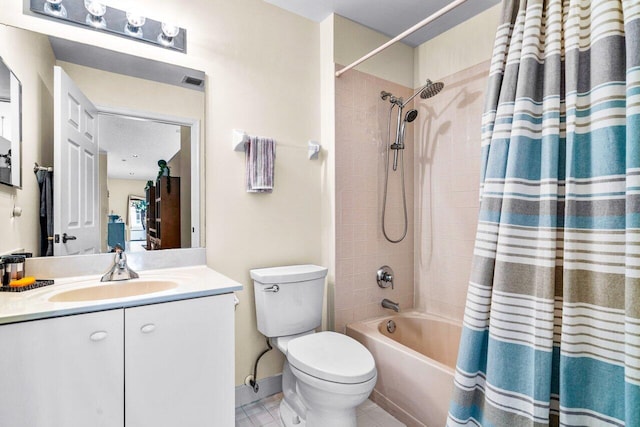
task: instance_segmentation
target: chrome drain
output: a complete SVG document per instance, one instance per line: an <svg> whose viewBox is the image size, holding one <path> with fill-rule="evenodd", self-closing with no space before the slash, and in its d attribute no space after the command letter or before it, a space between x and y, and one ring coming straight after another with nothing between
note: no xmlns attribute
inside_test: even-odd
<svg viewBox="0 0 640 427"><path fill-rule="evenodd" d="M386 325L387 331L390 333L394 333L396 329L396 324L393 320L389 320Z"/></svg>

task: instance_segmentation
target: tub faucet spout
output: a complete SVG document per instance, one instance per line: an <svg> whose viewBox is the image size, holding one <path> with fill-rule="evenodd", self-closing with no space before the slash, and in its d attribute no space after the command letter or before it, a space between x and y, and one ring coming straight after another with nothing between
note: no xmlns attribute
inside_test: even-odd
<svg viewBox="0 0 640 427"><path fill-rule="evenodd" d="M394 302L390 300L385 298L386 299L383 299L381 303L382 307L396 311L394 312L399 312L400 310L399 304Z"/></svg>

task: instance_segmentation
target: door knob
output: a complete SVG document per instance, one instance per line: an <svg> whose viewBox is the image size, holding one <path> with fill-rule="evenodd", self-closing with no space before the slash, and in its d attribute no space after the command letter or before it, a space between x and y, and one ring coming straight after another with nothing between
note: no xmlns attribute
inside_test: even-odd
<svg viewBox="0 0 640 427"><path fill-rule="evenodd" d="M67 233L63 233L62 239L63 243L67 243L68 240L75 240L78 238L75 236L67 235Z"/></svg>

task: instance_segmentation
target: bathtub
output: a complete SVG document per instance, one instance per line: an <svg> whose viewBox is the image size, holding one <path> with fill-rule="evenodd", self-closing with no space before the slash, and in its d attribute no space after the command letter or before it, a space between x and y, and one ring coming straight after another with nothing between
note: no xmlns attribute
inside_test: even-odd
<svg viewBox="0 0 640 427"><path fill-rule="evenodd" d="M450 399L453 388L453 379L461 330L461 325L438 317L415 312L408 312L391 316L358 322L347 325L346 333L366 346L374 357L378 373L378 380L370 398L409 427L417 426L439 427L445 425ZM386 324L392 320L396 327L394 332L388 332Z"/></svg>

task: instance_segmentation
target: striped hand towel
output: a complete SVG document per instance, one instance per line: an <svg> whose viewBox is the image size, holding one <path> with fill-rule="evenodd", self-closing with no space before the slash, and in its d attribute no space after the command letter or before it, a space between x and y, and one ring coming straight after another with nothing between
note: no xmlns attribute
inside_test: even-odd
<svg viewBox="0 0 640 427"><path fill-rule="evenodd" d="M251 137L245 144L246 178L246 188L247 192L254 192L269 193L273 192L274 178L275 143L271 138Z"/></svg>

